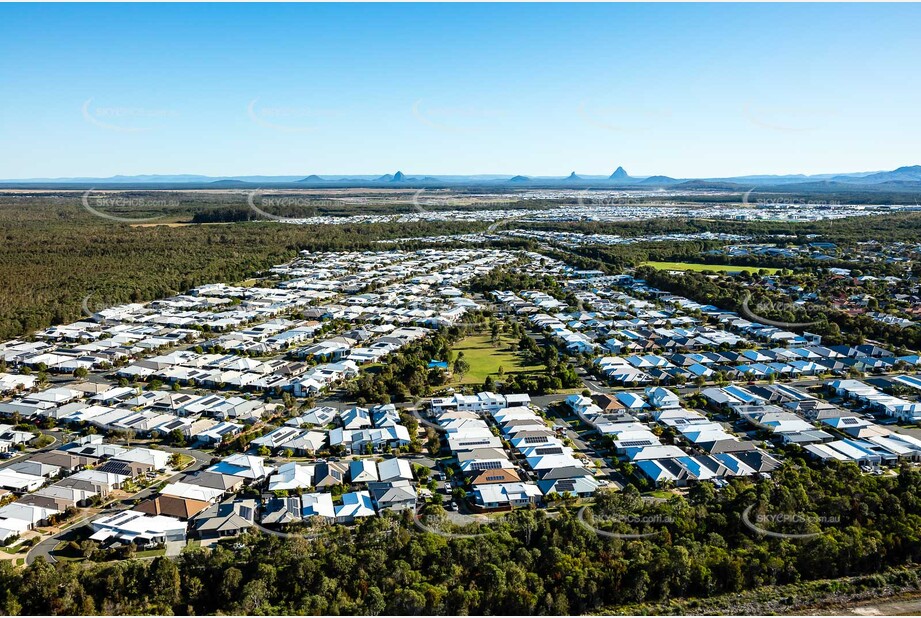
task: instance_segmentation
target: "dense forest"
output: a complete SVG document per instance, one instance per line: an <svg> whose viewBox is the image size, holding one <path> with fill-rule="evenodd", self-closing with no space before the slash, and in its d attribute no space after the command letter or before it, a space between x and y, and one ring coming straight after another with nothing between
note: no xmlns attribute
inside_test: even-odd
<svg viewBox="0 0 921 618"><path fill-rule="evenodd" d="M494 533L475 538L453 539L421 531L401 516L373 517L350 529L334 527L317 539L282 539L257 532L213 549L188 548L178 560L128 561L83 567L71 563L49 564L41 560L22 570L0 562L0 610L10 614L142 614L151 613L216 614L503 614L508 615L577 614L628 606L636 613L646 604L676 599L703 598L765 586L868 574L880 577L887 567L916 565L921 558L921 471L905 468L896 476L863 475L852 463L809 469L793 458L768 481L737 480L719 491L704 483L666 501L644 502L635 493L601 494L597 511L586 517L594 528L651 534L639 539L610 538L593 532L580 522L576 511L563 508L555 518L533 510L516 511L494 527ZM800 539L778 538L754 532L743 524L742 513L747 509L766 516L786 515L799 532L814 532L816 536ZM917 582L917 571L905 575Z"/></svg>

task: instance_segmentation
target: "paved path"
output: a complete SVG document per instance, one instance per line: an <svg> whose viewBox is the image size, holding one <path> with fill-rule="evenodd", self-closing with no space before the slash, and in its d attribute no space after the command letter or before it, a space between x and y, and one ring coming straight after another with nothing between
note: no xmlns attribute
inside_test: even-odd
<svg viewBox="0 0 921 618"><path fill-rule="evenodd" d="M26 564L30 565L40 556L44 557L47 562L53 563L57 561L51 554L57 544L61 542L63 537L74 531L87 522L101 515L96 514L92 514L77 520L68 526L68 528L48 537L32 548L31 548L26 557Z"/></svg>
<svg viewBox="0 0 921 618"><path fill-rule="evenodd" d="M48 562L57 562L51 554L55 547L68 534L95 518L111 516L115 512L131 508L135 500L143 500L152 496L158 492L159 482L138 492L120 501L117 507L107 509L103 512L95 515L91 515L75 521L66 529L43 540L29 551L26 558L26 564L32 564L39 556L43 556ZM196 470L200 469L209 464L212 456L203 452L190 449L163 447L167 452L178 452L191 455L196 459L194 464L166 479L167 483L175 482L185 475Z"/></svg>

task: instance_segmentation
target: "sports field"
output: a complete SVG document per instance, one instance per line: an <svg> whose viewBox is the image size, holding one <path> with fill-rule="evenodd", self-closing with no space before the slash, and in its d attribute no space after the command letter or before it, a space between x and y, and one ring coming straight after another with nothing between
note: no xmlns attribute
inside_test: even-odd
<svg viewBox="0 0 921 618"><path fill-rule="evenodd" d="M755 267L721 264L706 264L671 262L664 262L650 261L640 264L643 266L649 266L661 270L692 271L701 271L708 270L716 272L740 272L745 271L753 273L763 270L770 274L774 274L780 269L776 268Z"/></svg>
<svg viewBox="0 0 921 618"><path fill-rule="evenodd" d="M454 353L463 352L465 360L470 364L470 370L459 380L455 379L451 381L451 385L455 386L459 385L481 383L490 375L496 378L500 365L506 373L524 373L544 370L544 365L524 365L520 354L509 349L510 339L504 338L496 345L491 344L490 335L475 335L463 339L453 346Z"/></svg>

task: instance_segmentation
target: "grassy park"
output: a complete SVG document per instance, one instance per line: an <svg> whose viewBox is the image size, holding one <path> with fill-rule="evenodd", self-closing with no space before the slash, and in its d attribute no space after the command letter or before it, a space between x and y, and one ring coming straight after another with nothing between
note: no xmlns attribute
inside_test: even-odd
<svg viewBox="0 0 921 618"><path fill-rule="evenodd" d="M770 274L774 274L780 269L776 268L755 267L721 264L706 264L675 262L646 261L640 265L647 266L660 270L683 271L705 271L707 270L717 272L739 272L746 271L750 273L756 273L763 270Z"/></svg>
<svg viewBox="0 0 921 618"><path fill-rule="evenodd" d="M501 366L505 373L524 373L544 370L544 365L525 365L521 355L510 348L511 339L503 338L495 344L491 343L490 336L485 334L467 337L453 346L455 354L462 352L470 367L469 371L459 379L455 378L451 383L452 386L483 383L488 375L497 376Z"/></svg>

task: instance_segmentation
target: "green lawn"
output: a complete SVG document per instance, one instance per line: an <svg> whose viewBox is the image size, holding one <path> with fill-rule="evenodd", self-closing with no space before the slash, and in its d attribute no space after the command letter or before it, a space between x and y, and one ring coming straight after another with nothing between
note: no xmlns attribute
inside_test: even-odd
<svg viewBox="0 0 921 618"><path fill-rule="evenodd" d="M641 264L641 266L648 266L662 270L689 271L701 271L708 270L716 272L737 272L746 271L753 273L763 270L770 274L774 274L780 269L776 268L755 267L718 264L714 265L710 264L682 263L683 262L665 262L649 261Z"/></svg>
<svg viewBox="0 0 921 618"><path fill-rule="evenodd" d="M544 365L524 365L521 356L516 352L512 352L509 348L509 340L504 339L495 346L491 343L489 335L476 335L465 338L453 346L454 353L463 352L465 360L470 364L470 369L461 380L454 379L451 383L452 386L483 383L487 376L491 375L496 378L500 365L506 373L524 373L544 370Z"/></svg>
<svg viewBox="0 0 921 618"><path fill-rule="evenodd" d="M176 470L182 470L193 464L196 461L194 457L186 454L179 454L179 461Z"/></svg>

